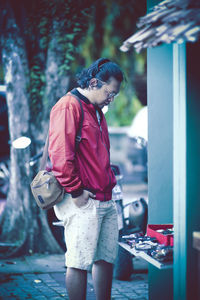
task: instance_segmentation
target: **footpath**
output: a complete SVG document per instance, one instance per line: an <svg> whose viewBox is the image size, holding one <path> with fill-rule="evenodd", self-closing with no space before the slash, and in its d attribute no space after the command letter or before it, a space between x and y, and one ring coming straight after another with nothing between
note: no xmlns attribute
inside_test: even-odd
<svg viewBox="0 0 200 300"><path fill-rule="evenodd" d="M0 300L12 300L17 299L21 300L26 299L44 300L46 299L50 300L69 299L65 287L65 275L66 269L64 263L64 254L58 255L49 255L33 254L33 255L3 260L0 260ZM112 292L112 300L148 300L148 284L147 263L137 257L133 257L133 273L129 281L122 281L113 279ZM129 185L123 184L124 204L126 204L142 197L147 200L147 184L133 184ZM87 300L96 300L94 292L91 274L88 272ZM0 206L0 211L4 208Z"/></svg>
<svg viewBox="0 0 200 300"><path fill-rule="evenodd" d="M30 299L43 300L47 299L52 300L65 299L69 299L65 287L65 275L66 269L64 265L64 255L48 255L34 254L34 255L2 260L0 260L0 300L25 299ZM124 300L128 299L133 300L148 300L148 272L135 270L132 275L129 281L122 281L114 279L112 289L112 300ZM87 300L95 300L95 296L93 287L91 274L89 272L88 277ZM140 264L141 262L137 262L137 258L134 258L135 266Z"/></svg>

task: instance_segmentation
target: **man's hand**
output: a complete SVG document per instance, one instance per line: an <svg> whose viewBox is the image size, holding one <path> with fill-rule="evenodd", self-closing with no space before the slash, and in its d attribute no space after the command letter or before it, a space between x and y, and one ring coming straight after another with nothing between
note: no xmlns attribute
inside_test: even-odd
<svg viewBox="0 0 200 300"><path fill-rule="evenodd" d="M80 208L82 206L86 205L89 199L90 198L91 198L95 199L95 195L92 193L86 190L83 190L83 192L80 196L76 198L72 198L76 206L78 206Z"/></svg>

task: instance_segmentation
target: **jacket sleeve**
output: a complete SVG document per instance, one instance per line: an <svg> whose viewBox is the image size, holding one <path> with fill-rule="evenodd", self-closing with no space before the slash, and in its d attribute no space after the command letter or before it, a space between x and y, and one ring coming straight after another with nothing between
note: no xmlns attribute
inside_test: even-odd
<svg viewBox="0 0 200 300"><path fill-rule="evenodd" d="M80 122L81 117L80 112L79 104L72 103L60 108L59 107L53 108L50 114L49 139L49 146L48 150L50 159L52 164L52 171L59 182L65 189L67 193L71 193L72 197L76 197L82 194L83 188L76 162L75 153L75 139L78 129Z"/></svg>

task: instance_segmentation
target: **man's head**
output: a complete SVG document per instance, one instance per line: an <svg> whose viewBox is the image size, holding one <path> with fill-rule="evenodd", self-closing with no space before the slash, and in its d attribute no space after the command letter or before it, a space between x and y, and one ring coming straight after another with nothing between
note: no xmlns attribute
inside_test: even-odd
<svg viewBox="0 0 200 300"><path fill-rule="evenodd" d="M91 65L88 69L84 69L78 76L78 83L81 88L86 90L89 94L90 99L92 103L101 106L107 105L114 100L114 97L119 93L120 85L124 78L123 74L120 68L117 64L112 62L109 60L104 58L100 58Z"/></svg>

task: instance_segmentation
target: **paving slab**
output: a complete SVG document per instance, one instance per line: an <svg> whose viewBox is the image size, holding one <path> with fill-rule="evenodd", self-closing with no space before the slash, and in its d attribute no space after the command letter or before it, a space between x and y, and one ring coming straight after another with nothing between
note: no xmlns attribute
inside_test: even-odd
<svg viewBox="0 0 200 300"><path fill-rule="evenodd" d="M66 269L64 265L64 255L33 254L34 255L2 260L0 260L0 300L15 299L23 300L24 299L43 300L47 299L50 300L69 299L65 286L65 277ZM131 300L148 300L148 273L133 273L129 281L122 281L113 279L112 294L112 300L128 299ZM93 286L91 273L88 273L87 300L95 300L95 295Z"/></svg>
<svg viewBox="0 0 200 300"><path fill-rule="evenodd" d="M21 273L45 273L54 272L58 270L60 271L64 271L65 270L64 259L64 254L53 255L39 254L34 254L34 255L19 257L20 258L15 258L3 260L0 260L0 273L10 273L14 274Z"/></svg>

